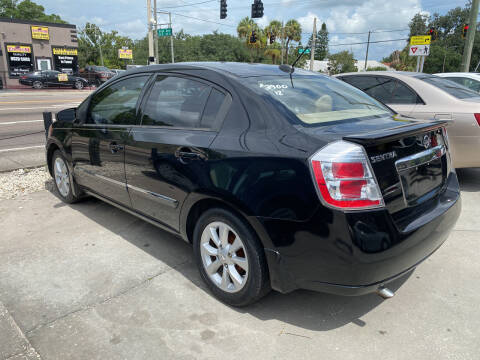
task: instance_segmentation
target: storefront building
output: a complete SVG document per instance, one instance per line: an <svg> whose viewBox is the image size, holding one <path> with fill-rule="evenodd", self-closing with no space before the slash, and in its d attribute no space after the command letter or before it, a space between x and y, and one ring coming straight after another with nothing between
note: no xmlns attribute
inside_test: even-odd
<svg viewBox="0 0 480 360"><path fill-rule="evenodd" d="M26 73L39 70L56 70L67 73L76 73L78 69L78 43L76 26L69 24L61 24L12 19L8 18L0 18L0 75L4 88L22 87L18 81L19 77Z"/></svg>

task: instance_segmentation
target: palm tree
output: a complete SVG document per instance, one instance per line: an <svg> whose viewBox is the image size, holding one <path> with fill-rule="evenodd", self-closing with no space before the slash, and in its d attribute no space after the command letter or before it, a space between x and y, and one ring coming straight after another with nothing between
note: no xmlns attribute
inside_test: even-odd
<svg viewBox="0 0 480 360"><path fill-rule="evenodd" d="M281 37L282 33L282 24L281 22L277 20L273 20L266 26L264 30L266 34L274 35L276 37Z"/></svg>
<svg viewBox="0 0 480 360"><path fill-rule="evenodd" d="M276 64L276 60L281 57L281 52L278 48L270 47L265 50L264 55L267 56L271 57L273 65L274 64Z"/></svg>
<svg viewBox="0 0 480 360"><path fill-rule="evenodd" d="M263 32L259 27L253 20L248 17L244 17L239 23L237 27L237 31L239 38L245 39L246 44L250 51L250 61L253 62L253 49L257 47L257 56L258 54L258 48L262 47L262 42L264 42L264 36ZM252 31L256 31L257 43L251 44L249 40L251 35Z"/></svg>
<svg viewBox="0 0 480 360"><path fill-rule="evenodd" d="M257 26L253 19L252 19L247 16L240 21L237 27L237 31L239 38L248 38L250 35L252 31Z"/></svg>
<svg viewBox="0 0 480 360"><path fill-rule="evenodd" d="M287 41L286 44L287 61L288 61L289 47L289 43L292 41L297 41L297 42L301 40L301 35L302 31L301 26L296 19L291 19L285 24L284 31L284 35Z"/></svg>

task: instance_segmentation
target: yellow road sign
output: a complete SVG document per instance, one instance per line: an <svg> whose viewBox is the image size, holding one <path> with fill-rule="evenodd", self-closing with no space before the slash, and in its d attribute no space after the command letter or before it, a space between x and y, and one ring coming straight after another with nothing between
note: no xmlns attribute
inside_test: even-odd
<svg viewBox="0 0 480 360"><path fill-rule="evenodd" d="M410 39L410 45L429 45L431 42L431 35L423 35L421 36L412 36Z"/></svg>

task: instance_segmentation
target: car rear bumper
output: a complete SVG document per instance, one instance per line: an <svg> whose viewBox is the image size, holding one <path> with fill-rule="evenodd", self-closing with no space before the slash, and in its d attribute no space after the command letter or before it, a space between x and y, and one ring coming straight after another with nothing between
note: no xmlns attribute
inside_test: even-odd
<svg viewBox="0 0 480 360"><path fill-rule="evenodd" d="M427 258L440 247L450 234L460 214L461 202L459 187L455 172L449 175L447 190L430 201L434 202L429 211L421 214L415 221L416 226L407 232L400 231L387 210L345 213L321 207L310 220L303 222L257 218L271 241L272 246L266 250L272 288L281 292L289 292L300 288L345 295L359 295L375 291L379 287L407 273Z"/></svg>

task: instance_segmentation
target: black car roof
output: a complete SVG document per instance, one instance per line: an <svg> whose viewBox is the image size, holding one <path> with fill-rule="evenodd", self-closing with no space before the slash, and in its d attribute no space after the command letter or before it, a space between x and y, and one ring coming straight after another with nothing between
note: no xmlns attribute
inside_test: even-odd
<svg viewBox="0 0 480 360"><path fill-rule="evenodd" d="M153 71L193 70L200 69L209 70L224 74L227 73L232 76L239 77L273 76L288 76L289 74L281 70L278 65L250 63L224 62L187 62L183 63L167 64L155 65L151 65L129 70L129 74L138 72ZM302 69L296 68L295 69L294 75L313 75L316 74ZM125 73L121 75L126 75Z"/></svg>

